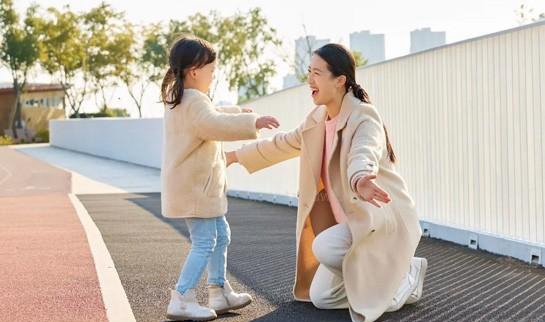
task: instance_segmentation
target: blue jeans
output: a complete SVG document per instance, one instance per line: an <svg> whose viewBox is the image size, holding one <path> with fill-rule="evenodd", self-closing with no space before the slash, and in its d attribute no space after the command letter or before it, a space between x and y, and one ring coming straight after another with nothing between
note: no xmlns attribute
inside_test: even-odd
<svg viewBox="0 0 545 322"><path fill-rule="evenodd" d="M189 218L185 220L190 233L190 238L192 243L190 251L185 261L176 286L177 291L183 294L189 289L196 287L207 265L208 271L208 284L223 286L226 279L226 271L227 249L230 242L230 228L225 216L221 216L214 218Z"/></svg>

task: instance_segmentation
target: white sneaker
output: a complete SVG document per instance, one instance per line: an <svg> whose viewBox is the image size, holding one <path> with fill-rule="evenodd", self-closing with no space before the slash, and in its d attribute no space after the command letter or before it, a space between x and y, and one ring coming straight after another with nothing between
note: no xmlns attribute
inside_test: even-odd
<svg viewBox="0 0 545 322"><path fill-rule="evenodd" d="M222 314L232 310L240 309L246 306L252 302L252 296L246 293L238 293L234 292L230 285L228 281L225 281L224 286L222 287L214 285L209 285L209 307L214 310L218 314Z"/></svg>
<svg viewBox="0 0 545 322"><path fill-rule="evenodd" d="M397 292L390 306L385 312L393 312L398 310L406 304L412 304L419 300L422 295L423 282L427 268L427 260L424 258L418 258L414 257L411 261L410 269ZM409 302L410 299L413 302Z"/></svg>
<svg viewBox="0 0 545 322"><path fill-rule="evenodd" d="M414 257L411 263L411 272L418 272L418 276L416 277L417 281L417 286L415 290L411 294L407 300L405 304L413 304L417 302L422 297L423 291L423 286L426 273L428 264L426 259L422 258Z"/></svg>
<svg viewBox="0 0 545 322"><path fill-rule="evenodd" d="M201 306L197 301L195 291L194 289L189 289L186 293L182 294L175 290L171 290L171 298L168 306L166 315L169 320L180 321L185 321L189 320L198 321L208 321L218 318L214 310Z"/></svg>

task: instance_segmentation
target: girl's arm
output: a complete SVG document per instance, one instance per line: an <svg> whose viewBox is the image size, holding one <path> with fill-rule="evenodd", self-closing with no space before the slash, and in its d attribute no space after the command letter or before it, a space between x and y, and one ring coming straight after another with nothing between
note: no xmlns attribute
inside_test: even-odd
<svg viewBox="0 0 545 322"><path fill-rule="evenodd" d="M216 107L216 110L221 113L237 114L243 112L242 108L238 106L218 106L220 107Z"/></svg>
<svg viewBox="0 0 545 322"><path fill-rule="evenodd" d="M280 132L270 138L254 142L243 146L237 151L227 153L228 161L234 162L238 162L247 169L249 174L280 162L299 156L301 151L301 135L303 123L299 127L289 132Z"/></svg>
<svg viewBox="0 0 545 322"><path fill-rule="evenodd" d="M224 113L220 112L211 104L203 100L197 100L187 106L190 119L194 130L197 136L203 140L232 141L252 139L257 138L258 132L256 125L259 115L254 113Z"/></svg>

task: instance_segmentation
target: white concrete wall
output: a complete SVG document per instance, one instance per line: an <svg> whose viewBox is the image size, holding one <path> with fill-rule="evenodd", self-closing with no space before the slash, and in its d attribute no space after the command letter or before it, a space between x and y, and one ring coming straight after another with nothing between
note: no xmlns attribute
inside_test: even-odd
<svg viewBox="0 0 545 322"><path fill-rule="evenodd" d="M425 222L473 233L451 239L463 243L464 238L481 234L540 247L545 246L545 102L545 22L482 37L365 67L357 71L357 80L369 93L372 101L378 108L389 130L392 143L399 160L398 169L405 178L417 204L420 215ZM161 120L109 120L72 120L51 122L51 139L53 145L150 166L159 166L161 146ZM229 168L230 189L293 197L297 195L298 160L292 160L249 176L239 165ZM298 126L312 107L311 96L305 85L266 96L246 104L259 113L277 116L281 123L280 130L289 130ZM235 148L244 142L225 143L227 150ZM528 249L523 249L516 257L528 259ZM262 137L268 137L278 131L263 131ZM500 249L496 252L514 255L513 251Z"/></svg>
<svg viewBox="0 0 545 322"><path fill-rule="evenodd" d="M93 119L78 119L50 120L50 139L51 145L58 147L117 160L125 161L146 166L160 168L161 164L162 142L162 118L137 119L121 118L97 118Z"/></svg>
<svg viewBox="0 0 545 322"><path fill-rule="evenodd" d="M229 186L231 189L261 193L274 194L278 194L295 198L297 195L297 187L299 172L299 158L283 162L274 166L257 172L250 176L244 168L237 164L229 168ZM261 115L274 115L280 122L280 128L273 130L262 130L260 134L260 139L269 137L280 131L288 131L299 126L309 112L314 107L308 90L305 86L300 86L285 90L269 96L256 100L245 105ZM224 144L225 150L233 150L240 146L242 142L228 142Z"/></svg>

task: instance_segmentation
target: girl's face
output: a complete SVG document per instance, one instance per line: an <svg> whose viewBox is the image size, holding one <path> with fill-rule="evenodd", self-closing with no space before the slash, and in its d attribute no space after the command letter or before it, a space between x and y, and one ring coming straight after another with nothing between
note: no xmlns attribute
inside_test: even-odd
<svg viewBox="0 0 545 322"><path fill-rule="evenodd" d="M317 105L326 105L336 98L339 94L344 95L344 81L347 77L343 76L335 77L328 69L328 65L326 61L322 59L319 55L312 55L308 72L308 83L312 93L313 102Z"/></svg>
<svg viewBox="0 0 545 322"><path fill-rule="evenodd" d="M189 85L199 90L204 93L208 93L209 90L214 77L214 73L216 66L216 61L212 62L199 68L194 68L189 70L187 76Z"/></svg>

